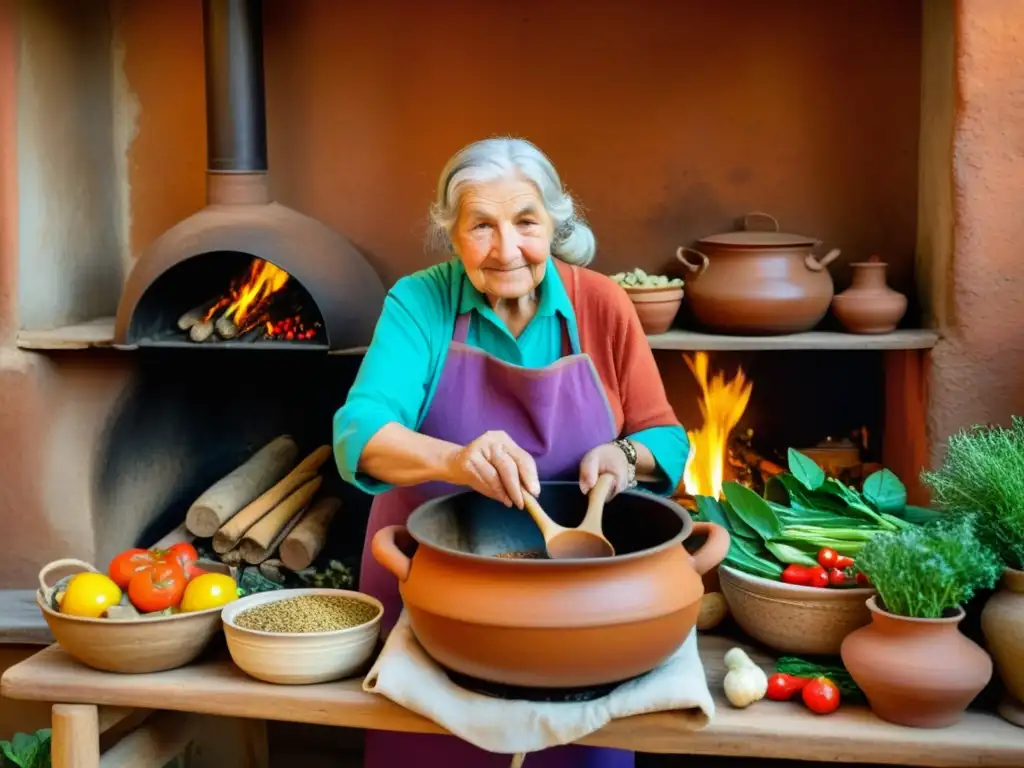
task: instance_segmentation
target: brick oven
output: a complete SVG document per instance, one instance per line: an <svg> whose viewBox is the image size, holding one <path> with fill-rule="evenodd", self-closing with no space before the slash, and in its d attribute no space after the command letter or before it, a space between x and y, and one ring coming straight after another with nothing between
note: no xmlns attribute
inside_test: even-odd
<svg viewBox="0 0 1024 768"><path fill-rule="evenodd" d="M846 0L810 6L801 2L588 4L589 33L580 36L573 2L518 12L456 0L439 8L389 1L370 6L326 0L201 0L92 3L0 1L0 370L0 535L10 544L0 589L31 589L40 564L64 556L101 561L121 547L154 539L174 526L197 495L279 434L291 434L304 453L330 440L330 416L345 396L383 300L385 286L438 258L419 245L436 172L458 145L497 131L524 134L548 151L587 209L600 243L597 270L667 269L677 246L729 228L747 211L769 209L789 230L809 233L844 251L833 269L837 291L849 284L848 264L877 253L890 264L890 283L912 300L903 328L885 337L852 337L828 325L811 334L757 339L711 336L681 327L652 341L673 404L684 424L697 426L699 391L681 355L707 351L714 370L743 370L755 387L743 422L772 448L801 447L866 426L869 459L889 465L912 487L918 470L937 458L950 431L1023 411L1018 251L1024 158L1017 130L1024 81L1015 42L1024 31L1024 13L999 0L943 3ZM357 542L366 500L323 472L342 500L338 535ZM489 43L487 67L477 60L479 45L451 45L505 24L516 33ZM526 43L573 64L560 70L549 56L521 56Z"/></svg>

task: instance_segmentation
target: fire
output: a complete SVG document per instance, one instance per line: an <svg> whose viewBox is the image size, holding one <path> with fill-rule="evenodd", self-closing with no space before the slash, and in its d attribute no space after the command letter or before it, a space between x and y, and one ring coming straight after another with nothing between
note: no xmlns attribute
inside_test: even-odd
<svg viewBox="0 0 1024 768"><path fill-rule="evenodd" d="M698 430L688 431L690 445L689 456L684 474L684 489L691 496L702 495L720 499L723 485L729 436L740 420L749 402L753 386L740 367L736 376L727 382L721 371L708 380L708 355L704 352L697 352L694 358L684 355L688 366L695 377L702 391L700 407L704 422Z"/></svg>
<svg viewBox="0 0 1024 768"><path fill-rule="evenodd" d="M207 319L211 318L224 304L228 305L222 316L232 320L236 327L244 329L252 325L253 321L266 304L270 297L285 287L289 279L289 273L262 259L253 259L245 279L232 289L229 297L221 300L208 312Z"/></svg>

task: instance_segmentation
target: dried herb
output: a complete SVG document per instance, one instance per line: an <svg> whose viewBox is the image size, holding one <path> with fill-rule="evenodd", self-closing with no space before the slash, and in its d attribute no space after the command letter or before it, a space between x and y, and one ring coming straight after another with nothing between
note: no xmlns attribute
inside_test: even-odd
<svg viewBox="0 0 1024 768"><path fill-rule="evenodd" d="M868 577L880 596L885 610L897 615L918 618L940 618L967 602L977 590L991 588L999 578L1002 567L995 553L979 541L972 516L963 515L915 528L877 534L862 547L856 564Z"/></svg>
<svg viewBox="0 0 1024 768"><path fill-rule="evenodd" d="M939 469L921 474L922 481L930 490L935 504L946 512L954 514L972 514L976 516L979 537L1000 556L1005 565L1017 569L1024 569L1024 418L1013 417L1009 428L998 426L976 426L959 432L949 438L946 458Z"/></svg>

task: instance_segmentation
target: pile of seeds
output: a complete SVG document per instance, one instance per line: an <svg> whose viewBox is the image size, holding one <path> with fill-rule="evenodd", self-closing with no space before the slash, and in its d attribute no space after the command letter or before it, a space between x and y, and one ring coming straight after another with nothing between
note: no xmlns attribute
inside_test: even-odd
<svg viewBox="0 0 1024 768"><path fill-rule="evenodd" d="M547 559L545 552L531 551L510 551L496 554L494 557L506 559Z"/></svg>
<svg viewBox="0 0 1024 768"><path fill-rule="evenodd" d="M334 595L303 595L262 604L246 610L235 617L234 623L241 628L267 632L290 633L300 633L334 631L358 626L368 622L376 617L378 610L376 606L353 598Z"/></svg>

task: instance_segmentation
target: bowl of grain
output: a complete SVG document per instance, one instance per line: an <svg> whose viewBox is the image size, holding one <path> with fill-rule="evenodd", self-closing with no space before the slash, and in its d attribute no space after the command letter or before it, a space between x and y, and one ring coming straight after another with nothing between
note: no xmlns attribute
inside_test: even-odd
<svg viewBox="0 0 1024 768"><path fill-rule="evenodd" d="M221 616L228 649L235 664L250 676L269 683L297 685L327 682L357 675L373 654L378 640L383 607L374 597L355 591L321 588L278 590L254 594L234 601L223 609Z"/></svg>

